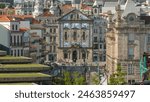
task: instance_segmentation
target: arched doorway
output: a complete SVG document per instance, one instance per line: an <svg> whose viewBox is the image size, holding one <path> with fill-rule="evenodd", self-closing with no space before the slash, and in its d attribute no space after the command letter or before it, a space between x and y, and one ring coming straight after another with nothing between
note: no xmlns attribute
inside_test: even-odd
<svg viewBox="0 0 150 102"><path fill-rule="evenodd" d="M73 62L76 62L77 58L77 51L75 50L74 52L73 50L72 57Z"/></svg>

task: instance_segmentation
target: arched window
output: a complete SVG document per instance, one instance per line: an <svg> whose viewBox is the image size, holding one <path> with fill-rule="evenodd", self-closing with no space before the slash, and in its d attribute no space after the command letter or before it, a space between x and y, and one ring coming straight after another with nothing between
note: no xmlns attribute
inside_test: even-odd
<svg viewBox="0 0 150 102"><path fill-rule="evenodd" d="M85 39L85 32L83 32L83 37L82 35L84 41Z"/></svg>
<svg viewBox="0 0 150 102"><path fill-rule="evenodd" d="M73 34L73 40L77 40L77 35L75 31Z"/></svg>
<svg viewBox="0 0 150 102"><path fill-rule="evenodd" d="M67 37L67 32L65 32L65 40L69 39Z"/></svg>

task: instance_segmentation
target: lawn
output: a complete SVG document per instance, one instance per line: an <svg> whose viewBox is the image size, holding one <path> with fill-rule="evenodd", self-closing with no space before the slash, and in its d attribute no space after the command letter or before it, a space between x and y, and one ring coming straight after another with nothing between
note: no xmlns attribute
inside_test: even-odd
<svg viewBox="0 0 150 102"><path fill-rule="evenodd" d="M2 64L1 63L0 68L48 68L49 66L44 65L40 64Z"/></svg>
<svg viewBox="0 0 150 102"><path fill-rule="evenodd" d="M37 85L34 83L0 83L0 85Z"/></svg>
<svg viewBox="0 0 150 102"><path fill-rule="evenodd" d="M51 77L51 76L46 74L40 73L0 73L0 78L23 78L34 77L32 78L37 77Z"/></svg>
<svg viewBox="0 0 150 102"><path fill-rule="evenodd" d="M2 56L4 57L0 57L0 60L11 60L16 59L14 60L25 59L30 59L32 58L24 57L19 57L7 56Z"/></svg>

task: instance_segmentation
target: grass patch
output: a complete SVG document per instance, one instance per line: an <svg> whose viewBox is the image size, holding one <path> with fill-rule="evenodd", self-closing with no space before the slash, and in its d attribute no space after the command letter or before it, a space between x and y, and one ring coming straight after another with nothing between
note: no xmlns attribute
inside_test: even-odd
<svg viewBox="0 0 150 102"><path fill-rule="evenodd" d="M50 67L45 65L39 64L2 64L1 66L0 64L0 68L47 68Z"/></svg>
<svg viewBox="0 0 150 102"><path fill-rule="evenodd" d="M2 56L4 57L0 57L0 60L13 60L26 59L30 59L32 58L24 57L20 57L8 56Z"/></svg>
<svg viewBox="0 0 150 102"><path fill-rule="evenodd" d="M51 77L51 76L46 74L40 73L6 73L8 74L4 73L0 73L0 78L22 78L35 77Z"/></svg>
<svg viewBox="0 0 150 102"><path fill-rule="evenodd" d="M35 83L0 83L0 85L35 85Z"/></svg>

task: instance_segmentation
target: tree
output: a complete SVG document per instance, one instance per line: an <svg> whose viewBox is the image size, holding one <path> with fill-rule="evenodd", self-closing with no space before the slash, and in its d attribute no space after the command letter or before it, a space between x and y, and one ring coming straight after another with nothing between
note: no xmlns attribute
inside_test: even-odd
<svg viewBox="0 0 150 102"><path fill-rule="evenodd" d="M95 74L91 75L92 80L92 84L97 85L101 82L100 81L99 74L97 73L93 73Z"/></svg>
<svg viewBox="0 0 150 102"><path fill-rule="evenodd" d="M64 84L67 85L71 85L72 84L71 80L71 76L69 72L67 71L65 71L64 74Z"/></svg>
<svg viewBox="0 0 150 102"><path fill-rule="evenodd" d="M73 73L66 71L64 73L64 84L67 85L84 85L85 83L86 82L84 77L77 72L73 72Z"/></svg>
<svg viewBox="0 0 150 102"><path fill-rule="evenodd" d="M0 8L3 9L6 7L5 4L0 4Z"/></svg>
<svg viewBox="0 0 150 102"><path fill-rule="evenodd" d="M74 72L73 75L73 85L84 85L85 83L85 78L77 72Z"/></svg>
<svg viewBox="0 0 150 102"><path fill-rule="evenodd" d="M122 72L121 67L121 65L119 63L117 66L117 72L111 75L109 80L109 84L112 85L122 85L126 83L125 78L126 73Z"/></svg>

